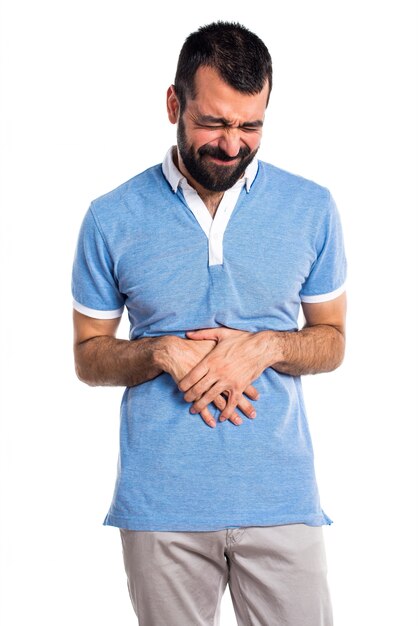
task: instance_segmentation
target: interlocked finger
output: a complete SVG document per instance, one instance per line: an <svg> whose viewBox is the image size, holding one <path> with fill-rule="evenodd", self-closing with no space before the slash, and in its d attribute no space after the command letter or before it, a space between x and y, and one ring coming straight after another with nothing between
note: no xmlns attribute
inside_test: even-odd
<svg viewBox="0 0 418 626"><path fill-rule="evenodd" d="M253 419L256 417L256 411L253 405L242 395L237 405L241 412L248 418ZM218 421L222 422L229 418L225 416L223 409Z"/></svg>
<svg viewBox="0 0 418 626"><path fill-rule="evenodd" d="M227 402L223 396L219 395L213 402L217 408L223 411L227 404ZM238 425L242 424L243 420L242 419L236 411L235 410L229 419L229 420L236 425ZM223 419L219 421L225 421L225 419Z"/></svg>
<svg viewBox="0 0 418 626"><path fill-rule="evenodd" d="M216 422L212 414L206 406L200 413L200 415L205 423L212 428L216 428Z"/></svg>
<svg viewBox="0 0 418 626"><path fill-rule="evenodd" d="M239 401L242 396L237 392L233 390L228 390L227 395L228 393L228 398L226 407L223 410L219 418L222 422L221 418L230 419L230 418L238 404Z"/></svg>

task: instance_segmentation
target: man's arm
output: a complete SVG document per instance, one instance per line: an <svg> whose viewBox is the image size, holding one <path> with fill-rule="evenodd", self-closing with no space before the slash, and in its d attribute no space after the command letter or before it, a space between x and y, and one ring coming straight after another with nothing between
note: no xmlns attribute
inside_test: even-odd
<svg viewBox="0 0 418 626"><path fill-rule="evenodd" d="M88 317L74 310L74 352L76 372L79 379L90 385L134 386L149 381L165 371L177 382L209 353L217 343L213 340L195 342L174 336L166 336L151 338L143 338L133 341L115 338L120 319L99 319ZM249 417L253 416L254 408L247 399L241 398L238 404L239 408ZM215 426L215 422L208 408L198 412L209 426ZM226 405L226 400L220 395L214 399L214 403L221 411ZM244 392L254 401L259 395L251 385ZM238 426L243 420L234 410L229 419Z"/></svg>
<svg viewBox="0 0 418 626"><path fill-rule="evenodd" d="M162 372L162 368L157 365L156 354L159 348L159 338L145 338L139 341L129 341L116 338L116 333L121 318L111 319L99 319L88 317L74 310L73 314L74 328L74 352L76 373L79 379L89 385L132 386L145 382L154 378Z"/></svg>
<svg viewBox="0 0 418 626"><path fill-rule="evenodd" d="M297 332L264 331L253 333L225 328L210 329L187 333L187 336L195 340L214 339L219 343L203 360L180 381L179 389L185 393L184 400L194 403L190 412L200 412L212 399L215 394L223 393L228 396L228 402L219 419L229 419L229 413L235 409L237 399L243 388L257 379L266 368L271 367L282 373L296 376L331 371L341 363L344 355L345 333L346 296L344 294L329 302L302 305L307 325Z"/></svg>
<svg viewBox="0 0 418 626"><path fill-rule="evenodd" d="M286 333L270 332L270 338L273 352L278 354L281 358L271 366L279 372L295 376L328 372L337 368L344 358L345 344L346 293L329 302L317 303L301 303L306 322L303 329L295 333Z"/></svg>

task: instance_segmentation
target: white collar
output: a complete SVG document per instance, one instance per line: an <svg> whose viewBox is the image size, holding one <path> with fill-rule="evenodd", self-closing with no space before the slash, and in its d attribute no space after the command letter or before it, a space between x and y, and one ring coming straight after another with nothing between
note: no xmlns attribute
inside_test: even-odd
<svg viewBox="0 0 418 626"><path fill-rule="evenodd" d="M165 156L162 166L163 173L172 188L173 192L177 193L178 187L179 185L183 187L188 185L186 178L183 175L178 169L174 163L173 158L173 149L176 149L176 146L170 147ZM258 159L254 158L245 171L243 177L237 181L234 186L243 186L245 182L247 194L249 192L258 171Z"/></svg>

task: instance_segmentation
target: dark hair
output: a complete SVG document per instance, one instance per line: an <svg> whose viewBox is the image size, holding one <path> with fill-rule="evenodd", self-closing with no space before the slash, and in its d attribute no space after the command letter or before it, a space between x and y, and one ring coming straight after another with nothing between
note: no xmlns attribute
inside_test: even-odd
<svg viewBox="0 0 418 626"><path fill-rule="evenodd" d="M188 36L180 52L175 79L174 88L180 103L181 112L185 109L187 97L196 98L196 93L194 80L195 74L200 66L207 66L216 70L227 84L239 91L248 94L256 94L261 92L267 79L269 83L269 98L272 86L272 62L270 54L266 46L259 37L240 24L218 21L202 27Z"/></svg>

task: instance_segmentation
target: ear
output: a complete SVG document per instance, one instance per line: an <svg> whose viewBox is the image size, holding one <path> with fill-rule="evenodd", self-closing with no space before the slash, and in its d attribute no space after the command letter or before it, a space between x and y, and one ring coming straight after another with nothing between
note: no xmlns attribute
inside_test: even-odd
<svg viewBox="0 0 418 626"><path fill-rule="evenodd" d="M173 124L177 124L180 112L180 104L174 89L174 85L171 85L167 91L167 109L169 121Z"/></svg>

